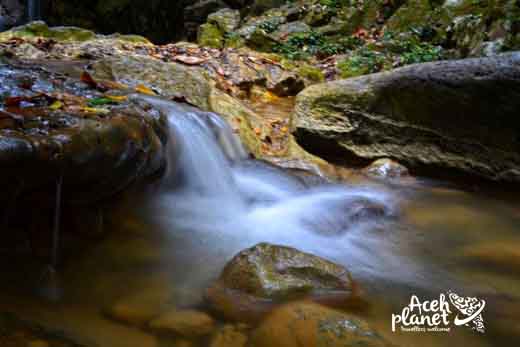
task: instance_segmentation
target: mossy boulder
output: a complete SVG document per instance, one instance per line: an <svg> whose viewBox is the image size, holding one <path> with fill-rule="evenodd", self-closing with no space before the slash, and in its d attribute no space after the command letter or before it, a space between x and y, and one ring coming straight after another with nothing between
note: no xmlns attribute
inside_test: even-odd
<svg viewBox="0 0 520 347"><path fill-rule="evenodd" d="M198 45L214 48L222 48L224 45L224 36L220 29L214 24L207 23L200 26L198 32L197 39Z"/></svg>
<svg viewBox="0 0 520 347"><path fill-rule="evenodd" d="M352 299L359 294L348 270L339 265L308 253L302 252L293 248L269 244L261 243L236 255L225 267L218 280L208 291L208 298L215 309L230 318L239 319L241 310L247 311L247 303L278 303L304 296L320 296L324 297L331 294L335 296L340 295L346 300ZM244 320L248 313L244 312Z"/></svg>
<svg viewBox="0 0 520 347"><path fill-rule="evenodd" d="M213 13L208 16L207 22L216 26L221 32L226 33L230 33L237 29L240 24L241 19L240 12L237 10L226 8Z"/></svg>
<svg viewBox="0 0 520 347"><path fill-rule="evenodd" d="M85 41L93 39L96 36L94 32L80 28L74 27L54 27L52 28L48 27L46 23L42 21L36 21L25 25L17 27L5 32L0 33L0 40L4 41L14 37L29 38L36 38L40 37L52 39L59 41Z"/></svg>
<svg viewBox="0 0 520 347"><path fill-rule="evenodd" d="M44 21L35 21L22 26L16 27L4 32L0 33L0 41L5 41L14 38L21 38L30 41L32 41L43 38L57 41L61 43L73 45L73 44L77 43L78 45L82 43L109 40L116 41L120 43L141 44L150 44L150 41L143 37L138 35L123 35L118 33L110 35L98 35L91 31L82 28L61 26L57 27L49 27Z"/></svg>
<svg viewBox="0 0 520 347"><path fill-rule="evenodd" d="M302 146L310 152L338 163L361 164L383 157L392 157L411 169L433 176L440 168L444 174L465 174L490 180L520 182L520 149L518 139L520 123L516 115L520 100L518 85L520 81L520 53L509 53L487 58L446 61L413 65L387 72L311 86L298 95L294 119L297 139Z"/></svg>

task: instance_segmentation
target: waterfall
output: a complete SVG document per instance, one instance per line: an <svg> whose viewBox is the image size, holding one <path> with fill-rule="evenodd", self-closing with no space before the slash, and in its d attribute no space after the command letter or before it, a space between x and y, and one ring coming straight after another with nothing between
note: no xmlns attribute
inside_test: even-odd
<svg viewBox="0 0 520 347"><path fill-rule="evenodd" d="M27 18L29 22L42 19L41 18L41 1L39 0L27 0Z"/></svg>
<svg viewBox="0 0 520 347"><path fill-rule="evenodd" d="M151 106L150 112L159 112L167 117L169 126L168 165L162 179L149 186L138 212L152 228L181 247L168 255L175 258L175 264L183 264L182 281L189 287L207 284L209 277L220 271L224 261L241 250L261 242L286 245L333 260L340 259L342 264L357 264L358 268L374 276L376 272L383 277L399 272L399 279L417 273L400 258L386 251L380 243L387 242L379 231L382 226L390 228L399 204L398 196L391 191L378 187L326 183L308 186L303 179L290 174L285 170L262 161L249 158L237 136L220 116L185 105L148 96L138 95L129 98L141 106ZM199 257L205 266L198 266L199 262Z"/></svg>
<svg viewBox="0 0 520 347"><path fill-rule="evenodd" d="M133 96L134 101L148 103L167 116L170 128L169 166L158 190L154 190L152 197L154 203L151 214L164 222L166 230L188 230L192 232L206 232L214 235L238 230L244 238L248 235L263 241L274 241L283 235L299 246L303 245L302 232L311 240L317 235L340 235L349 230L357 228L393 213L395 200L382 191L366 188L358 188L328 184L309 188L298 178L277 167L248 158L237 136L232 131L229 125L216 114L201 111L195 108L147 96ZM310 248L319 244L313 241L306 245Z"/></svg>

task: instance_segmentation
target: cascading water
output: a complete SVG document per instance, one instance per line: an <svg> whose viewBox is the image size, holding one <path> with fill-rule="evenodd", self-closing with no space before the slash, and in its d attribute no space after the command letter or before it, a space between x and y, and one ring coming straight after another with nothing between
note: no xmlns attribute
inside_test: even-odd
<svg viewBox="0 0 520 347"><path fill-rule="evenodd" d="M183 273L199 279L183 278L182 282L196 281L201 282L216 274L227 259L238 251L260 242L268 242L290 246L350 265L358 263L365 273L377 270L376 275L387 277L389 273L403 272L400 280L412 279L415 269L405 266L405 261L395 257L392 249L378 244L383 239L377 229L383 219L388 227L389 216L395 215L397 201L396 197L380 188L358 187L328 184L308 188L301 179L291 176L283 170L263 162L249 159L230 127L216 115L200 111L192 107L144 96L135 96L138 101L148 103L168 116L171 134L169 169L159 185L150 195L150 203L145 213L157 228L164 230L177 240L176 244L183 243L184 257L177 251L175 263L187 263ZM204 275L199 267L188 270L196 256L211 258L213 269ZM375 277L373 272L367 277ZM372 251L377 248L377 255Z"/></svg>
<svg viewBox="0 0 520 347"><path fill-rule="evenodd" d="M41 1L39 0L27 0L27 18L29 22L39 20L41 19Z"/></svg>

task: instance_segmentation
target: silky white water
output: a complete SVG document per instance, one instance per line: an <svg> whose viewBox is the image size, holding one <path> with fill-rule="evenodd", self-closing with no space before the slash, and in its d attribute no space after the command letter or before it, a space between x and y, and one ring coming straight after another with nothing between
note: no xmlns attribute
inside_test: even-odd
<svg viewBox="0 0 520 347"><path fill-rule="evenodd" d="M158 228L169 231L173 239L189 235L190 245L185 247L187 256L193 257L194 252L211 253L216 275L224 262L239 251L260 242L267 242L290 246L347 264L354 264L363 275L371 278L400 273L400 281L413 280L421 269L395 254L391 248L381 246L381 242L389 242L384 235L383 224L388 228L397 213L399 201L397 195L381 188L326 184L309 187L300 179L275 166L248 158L239 140L227 124L214 114L203 112L191 107L140 95L139 100L148 102L168 116L171 135L169 151L169 167L164 177L151 194L147 215ZM201 281L208 280L194 269L192 275Z"/></svg>
<svg viewBox="0 0 520 347"><path fill-rule="evenodd" d="M39 0L27 0L27 14L28 20L29 22L42 19L41 18L41 7L40 9L41 4Z"/></svg>

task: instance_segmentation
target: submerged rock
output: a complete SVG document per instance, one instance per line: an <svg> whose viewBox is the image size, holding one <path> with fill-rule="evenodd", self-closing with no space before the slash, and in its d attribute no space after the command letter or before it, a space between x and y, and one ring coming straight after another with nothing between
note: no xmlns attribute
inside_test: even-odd
<svg viewBox="0 0 520 347"><path fill-rule="evenodd" d="M217 282L208 291L208 299L216 310L228 317L234 319L248 319L248 314L256 314L250 311L269 309L269 304L282 302L304 296L326 297L330 295L336 297L341 297L345 300L354 299L360 293L348 270L341 266L311 254L305 253L289 247L261 243L236 255L226 266Z"/></svg>
<svg viewBox="0 0 520 347"><path fill-rule="evenodd" d="M210 316L203 312L192 310L187 310L181 311L173 310L163 314L150 322L149 326L151 329L160 333L176 335L190 338L203 336L211 334L215 328L215 321Z"/></svg>
<svg viewBox="0 0 520 347"><path fill-rule="evenodd" d="M160 315L167 309L172 306L172 293L171 288L163 286L155 286L157 287L145 288L128 296L122 298L106 310L106 314L110 317L118 321L132 325L141 326L149 322Z"/></svg>
<svg viewBox="0 0 520 347"><path fill-rule="evenodd" d="M461 250L462 257L473 263L484 265L488 268L494 268L499 271L506 273L520 273L520 251L517 246L518 244L518 240L511 240L507 242L494 242L477 245L467 246Z"/></svg>
<svg viewBox="0 0 520 347"><path fill-rule="evenodd" d="M248 340L247 335L245 331L245 327L232 325L227 324L221 328L216 332L212 338L210 343L210 347L245 347Z"/></svg>
<svg viewBox="0 0 520 347"><path fill-rule="evenodd" d="M273 346L284 347L319 347L323 346L332 347L361 346L370 347L376 347L390 346L390 344L374 331L370 327L366 322L358 317L308 302L302 302L285 305L276 310L252 333L250 347L269 347Z"/></svg>
<svg viewBox="0 0 520 347"><path fill-rule="evenodd" d="M0 346L5 347L86 347L85 345L75 341L61 331L56 331L44 326L23 320L10 313L0 313Z"/></svg>
<svg viewBox="0 0 520 347"><path fill-rule="evenodd" d="M520 107L520 53L509 53L490 58L470 59L413 65L388 72L312 86L298 95L294 122L297 140L309 151L339 163L357 163L383 157L392 157L411 168L422 169L444 169L497 181L520 182L520 144L518 137L520 126L517 111Z"/></svg>

